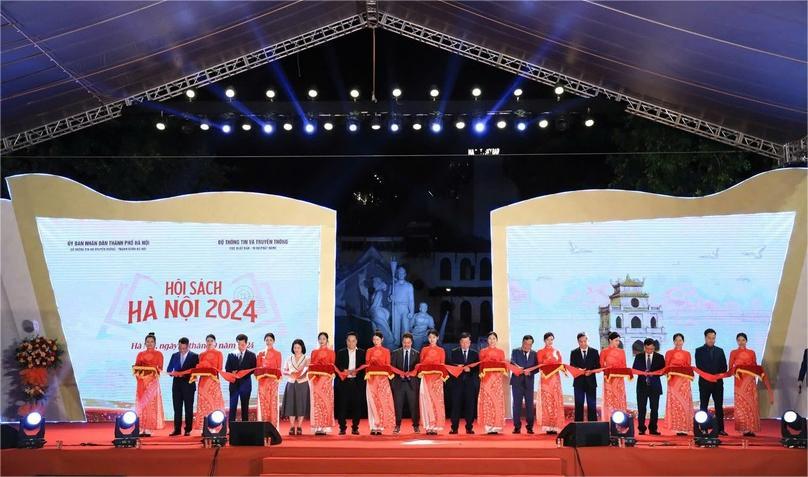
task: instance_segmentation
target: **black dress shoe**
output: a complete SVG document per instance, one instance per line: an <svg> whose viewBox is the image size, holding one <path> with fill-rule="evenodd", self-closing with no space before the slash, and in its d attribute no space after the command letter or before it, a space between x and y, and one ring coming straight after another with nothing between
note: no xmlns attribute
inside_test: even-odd
<svg viewBox="0 0 808 477"><path fill-rule="evenodd" d="M400 432L400 426L396 426L393 431L393 434L399 434Z"/></svg>
<svg viewBox="0 0 808 477"><path fill-rule="evenodd" d="M153 436L149 433L142 433L138 435L142 438L147 438Z"/></svg>
<svg viewBox="0 0 808 477"><path fill-rule="evenodd" d="M724 436L728 436L728 435L725 431L721 430L719 433L719 435Z"/></svg>
<svg viewBox="0 0 808 477"><path fill-rule="evenodd" d="M295 435L295 429L296 428L292 427L289 432L290 437Z"/></svg>
<svg viewBox="0 0 808 477"><path fill-rule="evenodd" d="M639 434L641 435L645 435L645 431L646 432L643 428L643 430L639 430Z"/></svg>
<svg viewBox="0 0 808 477"><path fill-rule="evenodd" d="M339 435L346 435L346 429L340 429L339 431Z"/></svg>
<svg viewBox="0 0 808 477"><path fill-rule="evenodd" d="M557 431L553 430L549 430L545 432L547 433L545 434L550 435L557 435L558 433Z"/></svg>
<svg viewBox="0 0 808 477"><path fill-rule="evenodd" d="M521 429L519 428L514 428L512 432L512 434L519 434L521 433Z"/></svg>
<svg viewBox="0 0 808 477"><path fill-rule="evenodd" d="M453 434L458 434L458 430L456 429L451 429L449 433L450 434L455 435Z"/></svg>
<svg viewBox="0 0 808 477"><path fill-rule="evenodd" d="M360 435L360 433L358 429L352 429L352 435Z"/></svg>
<svg viewBox="0 0 808 477"><path fill-rule="evenodd" d="M419 426L413 426L413 430L416 434L420 433L420 429Z"/></svg>
<svg viewBox="0 0 808 477"><path fill-rule="evenodd" d="M168 435L171 437L178 436L181 434L180 431L174 431ZM143 434L140 435L143 436Z"/></svg>
<svg viewBox="0 0 808 477"><path fill-rule="evenodd" d="M747 432L743 434L746 437L754 437L756 436L754 432Z"/></svg>
<svg viewBox="0 0 808 477"><path fill-rule="evenodd" d="M526 430L527 434L532 435L534 434L534 430L531 428L529 428Z"/></svg>
<svg viewBox="0 0 808 477"><path fill-rule="evenodd" d="M676 435L679 436L686 436L689 435L685 432L677 432Z"/></svg>
<svg viewBox="0 0 808 477"><path fill-rule="evenodd" d="M467 434L475 434L474 430L469 428L467 428L466 431Z"/></svg>

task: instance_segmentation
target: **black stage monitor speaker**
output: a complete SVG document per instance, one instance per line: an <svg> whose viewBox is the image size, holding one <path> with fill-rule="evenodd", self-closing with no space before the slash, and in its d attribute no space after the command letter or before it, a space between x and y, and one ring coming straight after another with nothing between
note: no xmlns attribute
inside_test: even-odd
<svg viewBox="0 0 808 477"><path fill-rule="evenodd" d="M279 445L282 441L280 434L274 426L269 422L249 422L233 421L229 423L230 429L229 442L231 446L264 446L264 439L269 437L271 445Z"/></svg>
<svg viewBox="0 0 808 477"><path fill-rule="evenodd" d="M559 434L559 438L563 439L565 446L576 447L603 446L610 446L609 437L609 423L605 422L570 422Z"/></svg>
<svg viewBox="0 0 808 477"><path fill-rule="evenodd" d="M8 424L2 424L0 427L0 448L4 449L11 448L17 448L18 442L18 429Z"/></svg>

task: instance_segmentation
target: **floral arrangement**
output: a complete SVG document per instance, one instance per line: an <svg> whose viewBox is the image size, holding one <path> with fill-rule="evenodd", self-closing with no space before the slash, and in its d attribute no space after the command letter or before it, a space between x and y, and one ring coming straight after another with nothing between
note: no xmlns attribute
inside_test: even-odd
<svg viewBox="0 0 808 477"><path fill-rule="evenodd" d="M25 397L28 402L19 409L19 413L22 415L41 407L41 402L45 399L48 387L48 370L58 368L62 362L61 357L64 352L55 339L49 339L39 336L23 340L16 346L15 359L20 369L19 373Z"/></svg>

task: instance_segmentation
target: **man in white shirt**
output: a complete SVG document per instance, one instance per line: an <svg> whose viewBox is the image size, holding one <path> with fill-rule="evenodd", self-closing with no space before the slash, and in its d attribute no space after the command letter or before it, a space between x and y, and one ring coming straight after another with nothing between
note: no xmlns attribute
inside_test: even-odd
<svg viewBox="0 0 808 477"><path fill-rule="evenodd" d="M365 363L365 350L357 347L358 339L356 332L349 331L346 336L346 348L340 349L336 355L336 367L341 371L346 371L346 380L337 379L335 399L340 435L345 435L347 428L347 417L352 416L352 435L359 435L359 424L365 403L364 371L355 371Z"/></svg>

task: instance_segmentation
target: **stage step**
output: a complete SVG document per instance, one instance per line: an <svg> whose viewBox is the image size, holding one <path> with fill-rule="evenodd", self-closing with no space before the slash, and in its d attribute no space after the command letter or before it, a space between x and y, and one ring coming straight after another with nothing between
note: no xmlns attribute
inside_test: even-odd
<svg viewBox="0 0 808 477"><path fill-rule="evenodd" d="M347 475L409 475L416 476L453 474L480 477L492 475L502 476L553 475L563 475L561 458L513 457L482 457L476 454L460 457L442 457L438 459L431 457L413 457L402 450L402 456L398 457L381 456L367 457L347 456L335 456L332 448L331 455L301 458L301 456L289 457L269 457L263 459L261 475L275 477L306 474L325 475L332 477ZM495 468L497 473L491 474Z"/></svg>

